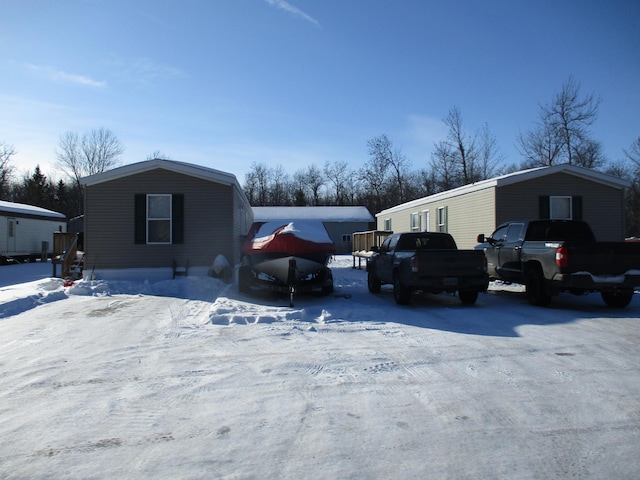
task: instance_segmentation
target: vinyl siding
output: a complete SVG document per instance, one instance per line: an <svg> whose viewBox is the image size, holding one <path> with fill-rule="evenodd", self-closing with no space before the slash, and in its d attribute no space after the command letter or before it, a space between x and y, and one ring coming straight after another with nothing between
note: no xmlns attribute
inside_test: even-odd
<svg viewBox="0 0 640 480"><path fill-rule="evenodd" d="M174 259L178 265L201 266L210 266L217 255L222 254L231 262L238 258L236 231L234 227L235 211L233 187L161 169L87 186L85 193L85 248L87 252L87 265L98 269L170 267ZM134 243L134 195L151 193L162 194L184 194L184 243L171 245L138 245Z"/></svg>
<svg viewBox="0 0 640 480"><path fill-rule="evenodd" d="M347 242L342 242L342 235L350 235L353 239L353 233L356 232L369 230L370 226L369 222L340 222L324 221L323 223L329 236L336 246L336 254L351 254L352 250L352 240Z"/></svg>
<svg viewBox="0 0 640 480"><path fill-rule="evenodd" d="M461 195L441 199L434 201L430 201L428 196L423 203L417 202L412 202L412 206L391 213L387 215L378 215L377 220L377 229L383 231L386 219L391 219L393 232L411 231L411 214L418 212L422 214L425 210L429 210L430 222L429 230L436 231L438 227L437 220L437 210L442 207L447 207L447 217L448 231L454 238L459 248L466 249L475 247L477 234L493 230L495 223L494 188L490 187L485 189Z"/></svg>
<svg viewBox="0 0 640 480"><path fill-rule="evenodd" d="M540 178L498 188L496 193L497 205L496 224L519 219L539 219L539 196L582 196L582 219L589 223L595 234L597 239L603 241L620 241L624 239L624 223L623 194L622 190L563 173L559 173Z"/></svg>

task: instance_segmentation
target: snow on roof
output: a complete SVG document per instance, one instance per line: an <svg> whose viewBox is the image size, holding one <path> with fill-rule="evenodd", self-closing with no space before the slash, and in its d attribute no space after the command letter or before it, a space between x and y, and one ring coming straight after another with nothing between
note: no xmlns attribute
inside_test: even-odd
<svg viewBox="0 0 640 480"><path fill-rule="evenodd" d="M374 222L374 218L365 206L304 206L300 207L294 206L269 206L267 207L253 207L254 217L254 221L290 220L288 221L301 220L315 220L331 222Z"/></svg>
<svg viewBox="0 0 640 480"><path fill-rule="evenodd" d="M26 216L43 217L49 217L55 219L66 219L66 215L39 207L30 205L5 201L0 201L0 214L14 214Z"/></svg>

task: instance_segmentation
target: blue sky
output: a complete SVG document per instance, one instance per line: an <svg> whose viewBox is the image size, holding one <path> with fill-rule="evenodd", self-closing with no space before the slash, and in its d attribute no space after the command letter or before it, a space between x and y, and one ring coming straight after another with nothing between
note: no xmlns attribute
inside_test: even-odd
<svg viewBox="0 0 640 480"><path fill-rule="evenodd" d="M321 166L327 161L345 161L355 170L368 160L366 141L385 133L418 170L427 165L434 144L447 133L441 121L454 105L460 109L466 129L472 132L488 124L507 163L521 162L515 146L518 133L532 128L541 104L550 102L571 74L579 83L583 94L593 93L603 99L592 132L609 159L618 160L640 134L640 2L636 0L445 1L411 0L0 0L3 26L0 31L0 141L14 145L18 153L12 160L18 172L32 172L37 164L54 180L61 175L55 170L55 151L61 135L69 131L81 133L103 126L112 130L125 146L124 163L139 162L157 150L176 160L203 165L235 174L241 184L253 161L283 166L290 174L312 163Z"/></svg>

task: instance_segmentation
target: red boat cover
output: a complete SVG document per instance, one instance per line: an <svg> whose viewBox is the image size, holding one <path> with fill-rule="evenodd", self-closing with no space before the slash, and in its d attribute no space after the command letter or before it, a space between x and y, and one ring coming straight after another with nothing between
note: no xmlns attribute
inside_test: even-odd
<svg viewBox="0 0 640 480"><path fill-rule="evenodd" d="M295 256L307 254L320 254L333 255L336 249L321 221L295 221L286 223L280 222L257 222L253 224L243 245L243 253L248 254L280 253L289 256Z"/></svg>

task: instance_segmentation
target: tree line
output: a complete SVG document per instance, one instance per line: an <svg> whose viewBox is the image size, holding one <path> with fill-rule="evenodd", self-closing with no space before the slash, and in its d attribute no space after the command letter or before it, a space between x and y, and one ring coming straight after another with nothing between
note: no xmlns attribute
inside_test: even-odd
<svg viewBox="0 0 640 480"><path fill-rule="evenodd" d="M486 123L476 130L468 130L464 123L461 109L452 107L443 120L448 132L445 138L435 143L429 159L422 168L414 169L411 162L385 133L367 141L368 160L361 168L351 169L345 161L327 162L322 166L312 165L302 168L290 175L280 166L271 167L263 162L254 162L245 176L244 189L253 206L355 205L365 205L373 214L402 203L519 170L566 163L592 169L630 180L632 184L625 196L626 235L640 237L640 136L636 139L617 161L606 159L602 151L602 144L593 137L590 128L595 121L601 99L592 94L581 95L579 83L570 76L549 103L541 105L533 127L517 136L515 144L522 157L520 163L506 164L495 137Z"/></svg>
<svg viewBox="0 0 640 480"><path fill-rule="evenodd" d="M32 173L23 175L22 178L14 179L14 168L10 160L17 152L14 146L0 141L0 199L8 201L41 207L65 214L68 220L83 214L83 191L80 184L80 179L86 176L110 170L119 164L125 148L115 134L110 129L100 128L86 132L81 136L74 132L67 132L61 136L56 153L56 165L67 180L59 180L55 182L45 176L38 164Z"/></svg>
<svg viewBox="0 0 640 480"><path fill-rule="evenodd" d="M522 157L520 163L507 164L487 123L471 131L465 126L461 109L452 107L442 121L447 129L445 138L435 143L429 158L421 168L415 168L402 150L384 132L366 143L367 160L361 168L353 169L345 161L329 161L320 166L312 164L289 174L282 165L271 166L264 162L254 162L244 177L243 188L252 206L273 206L364 205L373 213L412 200L522 169L567 163L597 170L630 180L632 184L625 197L626 234L640 237L640 137L634 140L621 159L611 161L603 156L601 143L593 138L590 128L596 120L600 98L592 94L581 95L579 82L571 76L549 103L541 105L532 128L519 134L516 139L516 146ZM119 165L125 148L112 131L101 128L79 135L73 131L61 135L56 152L56 165L67 179L53 182L42 173L38 165L32 173L16 179L10 160L17 150L11 145L0 141L0 199L38 206L60 212L71 218L83 214L83 195L80 181L82 177L109 170ZM157 151L146 158L169 158Z"/></svg>

